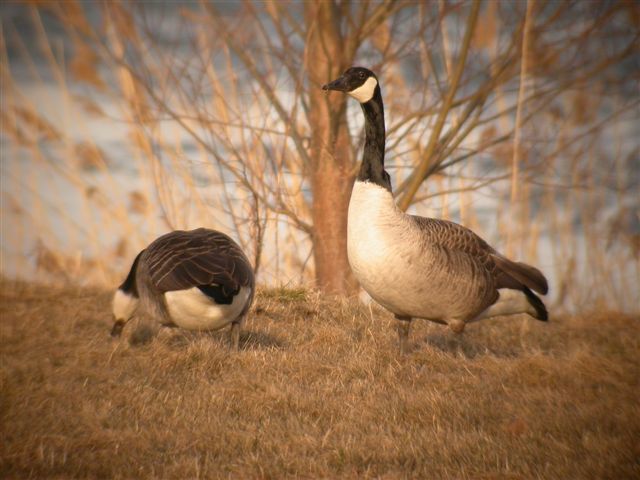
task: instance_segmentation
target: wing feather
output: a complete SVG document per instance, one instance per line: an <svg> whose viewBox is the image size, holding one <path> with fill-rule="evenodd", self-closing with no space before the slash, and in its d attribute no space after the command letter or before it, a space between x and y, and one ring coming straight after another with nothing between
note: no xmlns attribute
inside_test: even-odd
<svg viewBox="0 0 640 480"><path fill-rule="evenodd" d="M461 225L449 221L416 216L412 216L417 225L422 229L427 238L429 244L438 246L439 248L447 250L451 254L465 254L475 261L488 268L494 268L490 255L496 251L485 241L471 230Z"/></svg>
<svg viewBox="0 0 640 480"><path fill-rule="evenodd" d="M462 254L493 277L496 288L507 288L523 290L527 287L541 294L546 294L548 290L547 280L539 270L527 264L510 260L499 253L485 241L471 230L456 223L443 220L412 216L417 225L421 228L427 237L427 242L447 251L447 255Z"/></svg>
<svg viewBox="0 0 640 480"><path fill-rule="evenodd" d="M201 228L189 231L174 231L160 237L149 245L146 250L146 260L153 284L163 292L213 285L221 288L226 295L235 295L241 287L248 286L253 287L254 279L252 267L239 245L226 235L218 231Z"/></svg>

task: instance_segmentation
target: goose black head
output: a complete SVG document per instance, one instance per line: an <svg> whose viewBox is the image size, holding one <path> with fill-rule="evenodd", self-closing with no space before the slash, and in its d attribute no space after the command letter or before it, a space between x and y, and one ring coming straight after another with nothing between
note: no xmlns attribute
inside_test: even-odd
<svg viewBox="0 0 640 480"><path fill-rule="evenodd" d="M119 288L115 292L112 302L112 317L114 322L111 333L111 337L119 337L125 325L134 315L138 306L139 301L138 297Z"/></svg>
<svg viewBox="0 0 640 480"><path fill-rule="evenodd" d="M136 283L136 277L138 265L141 255L146 250L142 250L136 257L132 265L128 275L124 282L117 288L114 294L112 302L112 311L114 323L111 333L112 337L118 337L125 325L134 315L139 303L139 296Z"/></svg>
<svg viewBox="0 0 640 480"><path fill-rule="evenodd" d="M322 89L340 91L346 93L356 99L362 104L369 102L374 96L378 82L376 75L371 71L363 67L351 67L344 72L339 78L327 84L323 85Z"/></svg>

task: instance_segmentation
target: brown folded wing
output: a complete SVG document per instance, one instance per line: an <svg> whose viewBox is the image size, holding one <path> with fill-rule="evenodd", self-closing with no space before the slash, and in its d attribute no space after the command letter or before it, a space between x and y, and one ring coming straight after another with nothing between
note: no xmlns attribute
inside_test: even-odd
<svg viewBox="0 0 640 480"><path fill-rule="evenodd" d="M547 293L548 287L546 279L542 273L537 269L524 263L511 261L500 254L486 242L472 231L458 224L449 221L413 216L417 224L424 230L430 244L447 251L452 257L456 254L464 254L479 268L483 269L493 277L496 288L508 288L522 290L525 286L543 294Z"/></svg>
<svg viewBox="0 0 640 480"><path fill-rule="evenodd" d="M456 223L448 221L416 216L411 216L424 232L427 244L447 251L450 255L459 254L463 254L473 261L477 266L493 273L497 268L490 255L496 252L490 245L472 231Z"/></svg>
<svg viewBox="0 0 640 480"><path fill-rule="evenodd" d="M220 232L202 228L190 231L175 231L159 237L146 248L145 258L153 284L162 292L172 291L213 285L220 288L225 296L234 296L241 287L249 286L253 288L254 282L253 270L247 258L239 246L228 236Z"/></svg>

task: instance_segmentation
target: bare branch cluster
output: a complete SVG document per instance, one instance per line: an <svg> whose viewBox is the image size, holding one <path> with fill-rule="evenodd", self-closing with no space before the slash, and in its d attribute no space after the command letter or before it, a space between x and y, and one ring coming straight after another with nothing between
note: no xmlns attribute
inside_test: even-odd
<svg viewBox="0 0 640 480"><path fill-rule="evenodd" d="M623 147L626 124L638 121L636 46L640 32L633 4L626 2L603 2L594 7L578 1L481 2L441 0L437 2L256 2L165 5L111 2L92 7L71 1L24 8L38 38L36 52L10 23L2 24L3 97L2 134L18 149L83 193L91 206L102 213L94 220L81 222L50 199L40 199L42 210L56 210L85 242L102 246L98 225L119 225L115 252L125 258L144 241L148 231L206 225L232 230L268 280L283 282L316 281L320 286L344 291L352 288L340 251L350 189L364 136L359 113L342 98L325 96L318 87L353 63L364 64L379 73L387 112L387 168L392 176L400 207L457 219L473 227L479 226L477 202L492 196L498 220L495 235L508 239L508 248L536 257L542 234L555 244L554 259L570 255L575 237L565 225L579 223L581 236L597 222L584 212L628 204L629 192L638 186L639 178L625 174L638 150L638 144ZM133 153L125 162L89 134L76 141L69 128L46 117L11 73L16 56L45 84L35 58L43 63L67 106L123 130ZM31 184L14 169L8 169L19 190L38 197L39 185ZM123 187L117 168L132 169L143 182L136 188ZM64 30L65 41L56 43L49 30L53 23ZM623 236L637 260L636 231ZM23 203L15 192L3 191L11 206ZM558 266L558 279L578 275ZM88 184L88 174L100 174L101 183ZM619 149L606 143L612 136L621 140ZM103 277L108 278L109 262L104 261ZM588 250L599 251L603 241Z"/></svg>

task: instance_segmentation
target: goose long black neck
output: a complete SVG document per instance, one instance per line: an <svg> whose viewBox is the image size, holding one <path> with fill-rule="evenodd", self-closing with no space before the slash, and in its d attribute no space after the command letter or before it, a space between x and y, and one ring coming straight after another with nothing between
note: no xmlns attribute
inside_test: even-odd
<svg viewBox="0 0 640 480"><path fill-rule="evenodd" d="M145 250L142 250L136 257L131 267L130 271L125 280L118 288L126 293L131 295L136 298L140 297L139 296L136 281L136 277L139 261L141 256Z"/></svg>
<svg viewBox="0 0 640 480"><path fill-rule="evenodd" d="M391 192L391 184L389 175L384 169L385 137L384 108L381 94L380 87L376 86L373 97L368 102L360 104L362 108L365 118L365 140L363 158L357 180L375 183L385 188Z"/></svg>

